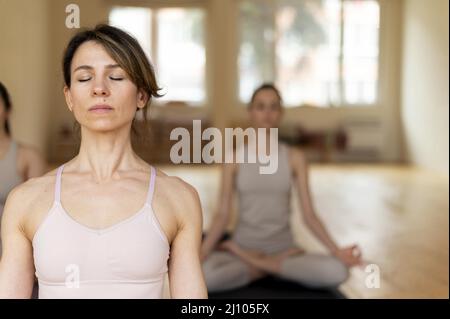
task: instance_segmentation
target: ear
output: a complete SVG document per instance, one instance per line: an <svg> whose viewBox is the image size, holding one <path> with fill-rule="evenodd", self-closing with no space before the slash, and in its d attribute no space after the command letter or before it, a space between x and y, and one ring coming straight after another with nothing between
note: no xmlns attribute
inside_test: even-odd
<svg viewBox="0 0 450 319"><path fill-rule="evenodd" d="M68 107L71 112L73 111L73 106L71 94L70 89L66 86L65 85L63 90L66 102L66 103Z"/></svg>
<svg viewBox="0 0 450 319"><path fill-rule="evenodd" d="M141 89L138 90L137 100L137 104L138 108L142 109L147 103L149 99L149 97L147 93L143 90Z"/></svg>

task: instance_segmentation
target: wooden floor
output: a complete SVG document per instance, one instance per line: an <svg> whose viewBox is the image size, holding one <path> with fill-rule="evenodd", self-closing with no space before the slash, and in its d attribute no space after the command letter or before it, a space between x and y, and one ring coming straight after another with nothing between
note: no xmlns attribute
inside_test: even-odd
<svg viewBox="0 0 450 319"><path fill-rule="evenodd" d="M380 271L380 288L369 288L366 283L372 275L363 268L352 268L350 279L339 288L348 298L449 298L449 233L448 176L438 174L404 166L372 165L311 165L310 182L316 210L337 242L343 246L357 242L362 248L365 259L370 263L378 266ZM170 175L177 175L197 188L202 202L205 230L209 226L218 196L219 166L191 166L162 166L158 167ZM297 198L293 195L293 211L292 218L293 232L298 243L308 250L322 252L326 251L304 225L301 220Z"/></svg>

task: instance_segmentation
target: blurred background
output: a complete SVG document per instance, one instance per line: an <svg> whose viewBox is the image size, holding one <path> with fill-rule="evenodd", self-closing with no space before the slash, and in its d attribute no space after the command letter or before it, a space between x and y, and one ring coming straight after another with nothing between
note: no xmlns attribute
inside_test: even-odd
<svg viewBox="0 0 450 319"><path fill-rule="evenodd" d="M78 150L78 141L72 130L74 121L64 102L61 63L63 51L69 39L78 30L66 28L67 4L79 5L81 27L91 27L100 22L106 22L131 32L139 41L153 63L165 97L154 101L150 110L151 143L136 145L136 151L145 159L171 174L178 175L195 186L200 194L207 228L215 209L220 171L218 165L171 165L169 155L171 144L169 133L175 127L192 128L192 120L201 118L203 127L247 127L246 106L254 89L263 82L275 82L281 91L286 109L279 137L290 144L305 149L311 164L311 186L317 209L339 244L359 242L367 258L380 266L382 282L379 289L369 289L364 285L365 271L355 269L352 278L340 289L349 297L405 297L448 298L448 227L449 107L448 78L449 2L445 0L123 0L0 0L0 80L9 90L14 105L10 120L12 135L17 141L36 147L54 168L75 156ZM297 216L293 216L298 240L311 250L322 250L321 244L311 237ZM294 211L298 211L298 203L293 198Z"/></svg>

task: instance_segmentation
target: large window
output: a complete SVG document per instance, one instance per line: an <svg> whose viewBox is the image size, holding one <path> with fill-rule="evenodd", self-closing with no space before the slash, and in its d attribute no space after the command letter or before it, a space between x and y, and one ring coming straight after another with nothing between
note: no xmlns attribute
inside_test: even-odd
<svg viewBox="0 0 450 319"><path fill-rule="evenodd" d="M307 105L322 107L350 105L358 106L376 104L378 94L379 18L380 14L378 1L374 0L240 0L239 24L240 40L238 65L239 87L239 97L242 102L247 103L255 87L264 82L275 82L282 92L285 104L289 107Z"/></svg>
<svg viewBox="0 0 450 319"><path fill-rule="evenodd" d="M154 65L158 80L165 94L162 100L169 101L180 101L189 103L194 106L204 104L206 99L205 70L206 63L204 26L205 18L204 10L199 8L166 8L156 9L136 7L114 7L111 11L109 17L109 24L122 28L136 37Z"/></svg>

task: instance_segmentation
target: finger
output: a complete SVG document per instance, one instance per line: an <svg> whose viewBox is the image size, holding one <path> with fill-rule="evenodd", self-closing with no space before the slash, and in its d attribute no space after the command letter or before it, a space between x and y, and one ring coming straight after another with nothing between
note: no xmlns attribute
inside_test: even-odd
<svg viewBox="0 0 450 319"><path fill-rule="evenodd" d="M352 255L356 257L360 257L362 256L362 252L360 248L358 246L354 246L352 249Z"/></svg>
<svg viewBox="0 0 450 319"><path fill-rule="evenodd" d="M351 244L350 249L354 251L359 249L358 245L356 244L353 245L352 246Z"/></svg>

